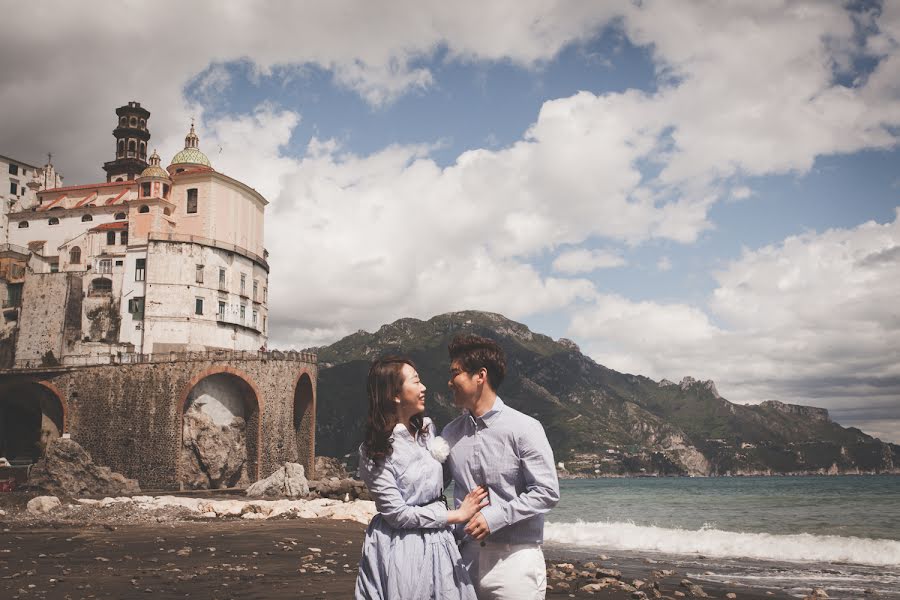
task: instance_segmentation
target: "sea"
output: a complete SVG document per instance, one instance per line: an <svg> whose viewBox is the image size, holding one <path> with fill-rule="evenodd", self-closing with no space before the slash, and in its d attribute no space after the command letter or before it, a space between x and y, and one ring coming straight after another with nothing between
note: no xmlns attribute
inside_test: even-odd
<svg viewBox="0 0 900 600"><path fill-rule="evenodd" d="M900 476L648 478L619 478L561 481L561 502L546 518L545 543L549 554L587 558L602 555L671 565L681 574L695 580L747 585L762 590L780 590L801 598L814 587L823 587L831 598L871 598L873 592L882 598L900 598Z"/></svg>

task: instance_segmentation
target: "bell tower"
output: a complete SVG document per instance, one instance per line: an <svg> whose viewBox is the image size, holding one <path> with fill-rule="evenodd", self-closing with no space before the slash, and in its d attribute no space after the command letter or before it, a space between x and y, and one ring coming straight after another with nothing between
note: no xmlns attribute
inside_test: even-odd
<svg viewBox="0 0 900 600"><path fill-rule="evenodd" d="M107 182L132 180L140 176L141 172L148 167L147 158L147 144L150 137L150 133L146 126L151 112L140 106L140 102L132 101L127 104L116 109L118 124L112 133L116 139L115 160L104 163L103 167L107 174Z"/></svg>

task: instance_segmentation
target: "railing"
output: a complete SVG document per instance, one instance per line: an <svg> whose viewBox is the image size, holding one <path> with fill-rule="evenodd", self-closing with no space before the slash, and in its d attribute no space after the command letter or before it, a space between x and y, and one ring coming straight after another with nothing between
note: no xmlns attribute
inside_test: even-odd
<svg viewBox="0 0 900 600"><path fill-rule="evenodd" d="M180 352L166 352L149 354L131 353L98 354L88 355L67 355L60 360L58 365L45 365L41 359L17 359L14 365L14 369L36 369L48 367L70 367L100 365L138 364L201 361L256 360L294 361L317 364L317 354L309 351L282 351L276 350L258 351L208 350L206 351Z"/></svg>
<svg viewBox="0 0 900 600"><path fill-rule="evenodd" d="M148 233L148 241L159 241L191 243L230 251L250 259L259 264L269 273L269 264L264 258L246 249L234 244L219 241L204 237L182 234L154 232Z"/></svg>

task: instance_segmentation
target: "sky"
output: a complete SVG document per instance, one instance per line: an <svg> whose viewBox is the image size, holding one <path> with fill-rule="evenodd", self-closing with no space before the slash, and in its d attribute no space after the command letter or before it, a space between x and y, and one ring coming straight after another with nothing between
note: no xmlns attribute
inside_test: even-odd
<svg viewBox="0 0 900 600"><path fill-rule="evenodd" d="M152 112L148 125L164 165L181 148L192 118L214 168L256 188L267 198L266 245L270 255L270 347L299 348L328 344L362 328L370 332L401 317L421 318L463 309L499 312L553 338L567 337L603 366L658 379L713 379L720 394L736 404L773 400L826 407L837 422L900 443L900 2L739 1L731 2L396 1L262 2L0 2L9 21L0 42L0 154L41 165L49 151L68 184L102 181L102 163L114 157L115 108L135 99Z"/></svg>

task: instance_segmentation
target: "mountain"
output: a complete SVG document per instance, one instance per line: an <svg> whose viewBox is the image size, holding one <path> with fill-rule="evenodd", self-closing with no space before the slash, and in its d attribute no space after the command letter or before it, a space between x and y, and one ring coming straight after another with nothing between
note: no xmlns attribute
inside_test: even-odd
<svg viewBox="0 0 900 600"><path fill-rule="evenodd" d="M406 318L384 326L374 333L359 331L329 346L318 348L317 454L339 457L355 453L363 437L366 410L365 379L372 359L390 353L406 354L414 360L427 389L427 411L440 427L458 414L447 388L448 370L447 344L456 333L470 332L496 339L507 353L508 374L499 392L506 403L542 421L557 459L566 466L560 473L575 477L610 475L735 475L809 473L900 473L900 446L881 442L857 429L843 427L831 421L825 409L769 401L754 405L736 405L721 397L712 381L697 381L687 376L679 383L616 372L592 361L571 340L558 340L530 331L526 326L494 313L466 311L436 316L428 321Z"/></svg>

